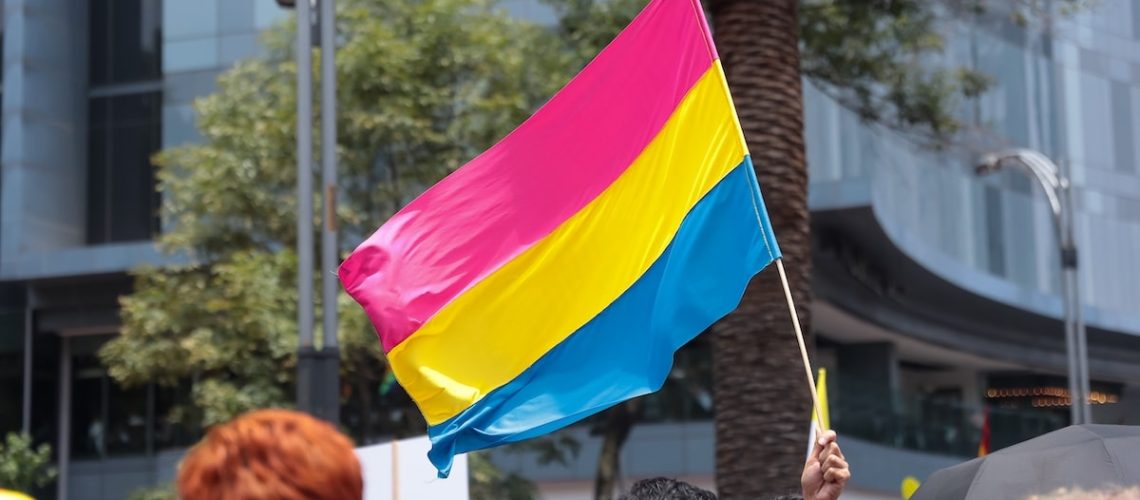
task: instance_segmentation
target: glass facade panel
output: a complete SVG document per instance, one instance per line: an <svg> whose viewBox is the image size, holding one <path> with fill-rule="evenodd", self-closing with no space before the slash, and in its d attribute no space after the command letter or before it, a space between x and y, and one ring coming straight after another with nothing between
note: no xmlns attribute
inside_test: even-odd
<svg viewBox="0 0 1140 500"><path fill-rule="evenodd" d="M1131 10L1131 29L1132 37L1136 40L1140 40L1140 5L1132 5Z"/></svg>
<svg viewBox="0 0 1140 500"><path fill-rule="evenodd" d="M161 77L161 38L162 22L160 0L91 0L89 14L91 43L89 47L90 80L93 86L152 80Z"/></svg>
<svg viewBox="0 0 1140 500"><path fill-rule="evenodd" d="M239 61L256 57L259 51L258 39L258 35L254 34L241 34L237 35L228 35L221 37L219 54L221 58L220 63L226 65L232 65Z"/></svg>
<svg viewBox="0 0 1140 500"><path fill-rule="evenodd" d="M1114 170L1114 158L1112 124L1112 108L1110 88L1107 80L1082 72L1080 79L1080 108L1082 112L1082 116L1084 151L1084 162L1091 168L1107 170Z"/></svg>
<svg viewBox="0 0 1140 500"><path fill-rule="evenodd" d="M59 383L60 341L58 336L37 334L33 340L33 382L32 415L32 435L37 442L51 443L54 449L58 434L59 412Z"/></svg>
<svg viewBox="0 0 1140 500"><path fill-rule="evenodd" d="M1132 114L1132 94L1130 86L1120 82L1110 81L1111 93L1110 99L1112 104L1111 124L1113 135L1115 167L1118 171L1126 173L1134 172L1136 168L1134 164L1134 150L1135 146L1132 139L1133 135L1134 120Z"/></svg>
<svg viewBox="0 0 1140 500"><path fill-rule="evenodd" d="M0 436L12 431L19 431L22 425L24 352L24 311L0 312Z"/></svg>
<svg viewBox="0 0 1140 500"><path fill-rule="evenodd" d="M219 30L219 17L218 13L220 0L196 0L192 1L178 0L165 0L162 4L164 24L164 34L167 39L208 36L215 36ZM248 3L248 0L238 1L228 0L224 3L231 3L235 4Z"/></svg>
<svg viewBox="0 0 1140 500"><path fill-rule="evenodd" d="M174 105L166 104L163 109L162 143L163 147L174 147L198 141L200 137L195 126L195 115L192 104Z"/></svg>
<svg viewBox="0 0 1140 500"><path fill-rule="evenodd" d="M254 3L255 7L254 12L254 21L256 29L265 29L270 27L276 23L289 17L289 11L279 6L275 0L247 0Z"/></svg>
<svg viewBox="0 0 1140 500"><path fill-rule="evenodd" d="M247 0L248 1L223 1L219 2L219 28L222 33L243 33L255 31L254 23L255 9L255 2Z"/></svg>
<svg viewBox="0 0 1140 500"><path fill-rule="evenodd" d="M149 388L145 386L124 389L107 376L107 421L106 448L109 456L126 455L140 455L146 453L148 448L148 423L150 422L148 413L149 405L148 396Z"/></svg>
<svg viewBox="0 0 1140 500"><path fill-rule="evenodd" d="M105 371L100 364L94 352L80 353L74 351L72 362L71 441L71 455L73 459L86 459L101 458L107 455L106 439L107 429L107 417L105 413Z"/></svg>
<svg viewBox="0 0 1140 500"><path fill-rule="evenodd" d="M1023 49L1014 46L998 35L983 30L976 33L976 67L994 77L994 87L981 98L981 123L991 124L996 132L1017 144L1029 144L1029 106L1027 90L1026 55Z"/></svg>
<svg viewBox="0 0 1140 500"><path fill-rule="evenodd" d="M98 358L98 351L112 336L75 337L70 340L72 345L71 455L75 460L93 460L119 456L138 456L150 453L157 447L184 447L193 443L200 435L195 431L186 431L187 428L197 429L196 420L193 427L174 425L164 419L155 419L155 409L168 412L175 402L185 403L189 395L188 384L172 389L161 389L148 385L124 388L111 378Z"/></svg>
<svg viewBox="0 0 1140 500"><path fill-rule="evenodd" d="M1004 276L1006 271L1004 245L1004 234L1002 210L1002 198L1000 190L992 186L986 186L984 190L984 198L987 247L988 251L987 257L988 271L996 276Z"/></svg>
<svg viewBox="0 0 1140 500"><path fill-rule="evenodd" d="M173 387L154 387L154 449L158 451L175 448L183 448L193 445L201 436L201 416L187 406L191 401L191 384L187 381Z"/></svg>
<svg viewBox="0 0 1140 500"><path fill-rule="evenodd" d="M148 240L158 231L157 209L159 198L155 190L154 170L149 158L161 147L161 91L147 89L149 83L154 83L156 89L162 76L162 0L91 0L89 11L90 35L89 52L90 80L94 93L90 100L88 118L87 243L94 244Z"/></svg>
<svg viewBox="0 0 1140 500"><path fill-rule="evenodd" d="M214 37L196 38L182 40L168 40L164 46L164 63L163 70L167 73L201 70L213 68L219 66L218 53L218 39Z"/></svg>
<svg viewBox="0 0 1140 500"><path fill-rule="evenodd" d="M159 229L158 211L160 198L157 192L151 156L161 148L162 135L161 96L159 91L110 97L92 98L90 106L89 123L88 236L88 242L93 244L145 240L151 238Z"/></svg>

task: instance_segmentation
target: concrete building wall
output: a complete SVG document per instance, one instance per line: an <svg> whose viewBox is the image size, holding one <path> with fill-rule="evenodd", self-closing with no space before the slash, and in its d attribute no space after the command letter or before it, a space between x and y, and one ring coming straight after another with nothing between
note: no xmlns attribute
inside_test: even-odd
<svg viewBox="0 0 1140 500"><path fill-rule="evenodd" d="M68 0L7 0L4 11L4 51L2 167L0 202L0 259L11 260L25 255L49 252L82 244L85 236L85 185L87 51L83 49L87 41L86 15L83 2L76 7Z"/></svg>

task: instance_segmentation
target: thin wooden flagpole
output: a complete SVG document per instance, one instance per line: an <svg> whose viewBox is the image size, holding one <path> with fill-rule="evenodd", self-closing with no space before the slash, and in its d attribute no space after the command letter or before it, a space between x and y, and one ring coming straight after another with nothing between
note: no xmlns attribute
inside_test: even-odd
<svg viewBox="0 0 1140 500"><path fill-rule="evenodd" d="M804 371L810 388L809 392L812 399L817 425L824 432L823 423L822 408L818 400L817 389L800 323L784 267L780 257L776 262L787 303L792 320L794 330L798 343L803 363Z"/></svg>
<svg viewBox="0 0 1140 500"><path fill-rule="evenodd" d="M398 440L393 439L391 443L391 469L392 479L391 484L392 500L400 500L400 493L399 476L400 472L399 467L399 463Z"/></svg>

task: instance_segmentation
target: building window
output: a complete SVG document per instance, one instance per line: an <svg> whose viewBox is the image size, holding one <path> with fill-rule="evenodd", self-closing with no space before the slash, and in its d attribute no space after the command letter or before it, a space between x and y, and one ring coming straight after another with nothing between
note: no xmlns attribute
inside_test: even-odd
<svg viewBox="0 0 1140 500"><path fill-rule="evenodd" d="M157 234L159 227L158 211L160 198L156 188L155 171L150 157L161 148L161 93L155 91L104 97L95 97L90 100L89 119L88 194L88 243L103 243L146 240Z"/></svg>
<svg viewBox="0 0 1140 500"><path fill-rule="evenodd" d="M161 83L162 24L161 0L92 0L90 7L90 74L87 219L87 242L97 244L148 240L157 234L160 226L159 212L160 198L156 190L156 178L151 158L161 147L162 104Z"/></svg>
<svg viewBox="0 0 1140 500"><path fill-rule="evenodd" d="M98 460L110 457L135 456L151 456L162 450L189 446L201 437L200 424L195 411L189 406L191 385L187 382L173 387L161 387L153 383L125 388L112 379L98 357L98 352L113 335L72 337L71 422L71 458L78 460ZM174 408L181 408L180 420L171 420Z"/></svg>
<svg viewBox="0 0 1140 500"><path fill-rule="evenodd" d="M24 311L7 311L0 314L0 435L21 430L22 422L24 372Z"/></svg>
<svg viewBox="0 0 1140 500"><path fill-rule="evenodd" d="M150 393L147 386L123 389L110 378L98 358L97 352L111 336L72 337L72 358L71 457L77 460L146 454L150 448L149 437L149 425L152 419L149 413L148 397Z"/></svg>
<svg viewBox="0 0 1140 500"><path fill-rule="evenodd" d="M161 26L162 20L160 0L92 0L90 4L90 82L93 87L116 84L151 81L161 78Z"/></svg>

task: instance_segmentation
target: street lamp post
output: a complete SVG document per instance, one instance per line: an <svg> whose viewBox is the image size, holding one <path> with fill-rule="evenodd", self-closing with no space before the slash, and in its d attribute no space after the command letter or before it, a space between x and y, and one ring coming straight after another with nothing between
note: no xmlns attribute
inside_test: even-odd
<svg viewBox="0 0 1140 500"><path fill-rule="evenodd" d="M320 10L321 80L321 155L324 210L321 249L323 323L322 368L321 382L326 394L320 415L335 425L339 424L340 394L337 297L339 292L339 284L335 274L339 259L337 213L337 174L336 151L337 140L336 117L337 101L336 97L335 42L335 0L319 0Z"/></svg>
<svg viewBox="0 0 1140 500"><path fill-rule="evenodd" d="M300 410L308 411L314 406L315 388L312 382L314 360L317 351L314 344L313 291L313 234L312 230L313 210L312 187L312 125L311 20L311 4L305 0L296 5L296 102L296 145L298 209L297 220L298 292L298 331L299 335L297 377L297 403Z"/></svg>
<svg viewBox="0 0 1140 500"><path fill-rule="evenodd" d="M314 239L312 223L314 218L312 152L312 4L310 0L277 0L282 7L297 8L296 52L297 80L297 135L296 139L298 207L297 221L298 289L298 327L299 335L297 375L297 408L335 424L339 424L339 361L336 305L337 283L328 273L334 271L338 259L336 215L336 188L335 65L334 0L321 0L319 12L322 86L321 99L321 145L322 179L324 198L321 268L323 307L323 345L319 348L314 344L313 283Z"/></svg>
<svg viewBox="0 0 1140 500"><path fill-rule="evenodd" d="M1088 368L1087 342L1077 276L1078 255L1074 237L1074 212L1071 193L1071 184L1056 165L1044 155L1032 150L1017 148L984 155L975 169L979 175L985 175L1009 166L1014 167L1038 181L1048 201L1057 235L1060 251L1062 301L1064 312L1071 416L1072 424L1092 423L1088 398L1090 387Z"/></svg>

